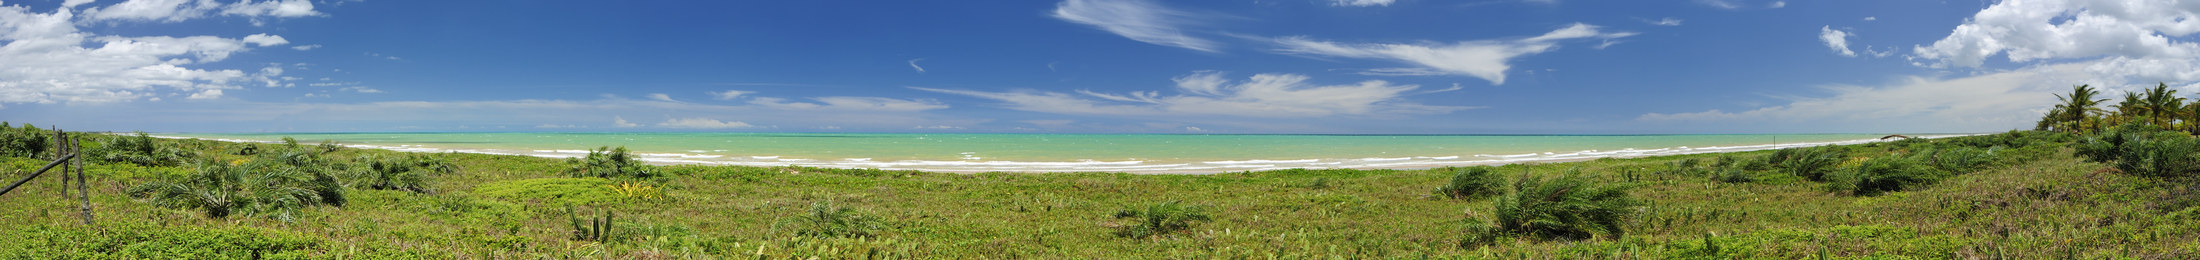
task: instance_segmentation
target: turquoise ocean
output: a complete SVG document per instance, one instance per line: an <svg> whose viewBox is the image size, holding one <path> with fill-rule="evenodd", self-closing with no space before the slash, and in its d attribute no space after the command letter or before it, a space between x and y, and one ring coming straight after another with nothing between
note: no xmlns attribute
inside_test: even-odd
<svg viewBox="0 0 2200 260"><path fill-rule="evenodd" d="M1094 171L1157 173L1203 173L1296 168L1424 168L1454 166L1753 150L1871 142L1887 134L1639 135L1183 135L1161 134L931 134L909 133L571 133L524 132L468 133L165 133L157 136L271 143L287 136L308 144L330 139L348 146L406 151L505 154L561 158L584 156L591 147L624 146L642 155L642 159L653 163L769 166L790 165L849 168L909 169L960 172L1003 171L1042 172Z"/></svg>

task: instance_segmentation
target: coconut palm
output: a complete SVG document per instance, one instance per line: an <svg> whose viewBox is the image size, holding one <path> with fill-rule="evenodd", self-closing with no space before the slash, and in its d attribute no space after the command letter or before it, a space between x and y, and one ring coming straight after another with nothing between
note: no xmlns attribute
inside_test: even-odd
<svg viewBox="0 0 2200 260"><path fill-rule="evenodd" d="M2141 91L2139 117L2149 123L2159 127L2170 127L2176 118L2180 118L2183 110L2185 98L2176 96L2176 90L2168 89L2166 83L2159 83L2156 87Z"/></svg>
<svg viewBox="0 0 2200 260"><path fill-rule="evenodd" d="M2084 132L2098 128L2096 120L2090 120L2093 115L2097 115L2107 112L2098 107L2109 99L2096 99L2099 91L2087 85L2079 85L2073 87L2073 92L2067 95L2057 94L2056 96L2062 103L2055 106L2054 110L2043 120L2048 127L2054 130L2069 132Z"/></svg>

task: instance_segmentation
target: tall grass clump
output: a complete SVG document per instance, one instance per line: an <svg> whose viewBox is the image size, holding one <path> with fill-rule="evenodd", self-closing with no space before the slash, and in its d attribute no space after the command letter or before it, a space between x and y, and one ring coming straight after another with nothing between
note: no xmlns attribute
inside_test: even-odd
<svg viewBox="0 0 2200 260"><path fill-rule="evenodd" d="M1926 164L1897 156L1883 156L1865 160L1852 167L1844 168L1829 177L1827 187L1828 191L1845 192L1855 196L1876 196L1887 192L1900 191L1931 184L1946 176L1943 172Z"/></svg>
<svg viewBox="0 0 2200 260"><path fill-rule="evenodd" d="M1187 205L1177 201L1170 201L1151 204L1143 208L1129 208L1121 210L1114 214L1115 219L1133 219L1134 223L1118 225L1114 234L1119 237L1132 238L1145 238L1175 233L1187 230L1197 223L1211 220L1211 216L1206 211L1204 207Z"/></svg>
<svg viewBox="0 0 2200 260"><path fill-rule="evenodd" d="M2180 178L2193 176L2200 171L2200 138L2168 134L2161 134L2136 138L2126 142L2120 148L2114 163L2115 168L2127 174L2138 176L2165 178Z"/></svg>
<svg viewBox="0 0 2200 260"><path fill-rule="evenodd" d="M1513 182L1511 193L1497 198L1493 203L1495 222L1494 229L1473 230L1469 232L1494 232L1469 235L1482 237L1505 236L1527 236L1540 239L1577 240L1591 238L1598 234L1613 238L1623 237L1626 232L1623 225L1643 203L1629 195L1630 186L1599 184L1577 174L1553 178L1525 176Z"/></svg>
<svg viewBox="0 0 2200 260"><path fill-rule="evenodd" d="M1460 168L1456 170L1454 176L1447 185L1438 188L1435 192L1453 199L1472 199L1502 194L1503 177L1493 171L1491 167L1482 166L1476 167Z"/></svg>
<svg viewBox="0 0 2200 260"><path fill-rule="evenodd" d="M862 212L851 208L837 206L829 201L819 201L813 203L804 213L785 220L779 223L782 228L791 229L793 233L799 236L824 237L865 238L875 236L879 230L885 228L881 221Z"/></svg>
<svg viewBox="0 0 2200 260"><path fill-rule="evenodd" d="M325 174L313 174L280 167L270 167L268 162L255 160L241 165L232 165L209 161L196 163L197 171L193 174L178 176L139 185L129 191L132 196L163 208L199 210L210 218L224 218L234 215L263 215L284 221L294 221L302 208L325 205L340 206L344 204L340 185L331 177Z"/></svg>

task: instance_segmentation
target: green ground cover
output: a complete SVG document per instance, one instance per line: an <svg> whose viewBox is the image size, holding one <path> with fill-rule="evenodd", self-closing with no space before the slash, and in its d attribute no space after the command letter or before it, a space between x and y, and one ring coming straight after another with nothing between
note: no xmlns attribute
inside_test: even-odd
<svg viewBox="0 0 2200 260"><path fill-rule="evenodd" d="M101 136L85 139L88 161L96 225L85 226L51 174L0 199L0 258L809 258L1423 258L1680 258L1711 259L2182 258L2200 254L2200 188L2190 179L2194 155L2164 148L2189 143L2192 137L2171 132L2130 140L2102 140L2105 135L2030 132L1803 149L1420 170L1286 170L1198 175L1142 175L1115 173L952 173L787 167L630 165L612 153L571 160L483 154L419 154L310 145L230 143ZM206 208L144 191L149 183L197 183L193 191L226 192L232 214L213 218ZM0 176L15 181L43 164L22 142L9 139L0 148ZM9 138L35 138L38 131L13 126L0 133ZM334 178L334 188L320 188L317 175Z"/></svg>

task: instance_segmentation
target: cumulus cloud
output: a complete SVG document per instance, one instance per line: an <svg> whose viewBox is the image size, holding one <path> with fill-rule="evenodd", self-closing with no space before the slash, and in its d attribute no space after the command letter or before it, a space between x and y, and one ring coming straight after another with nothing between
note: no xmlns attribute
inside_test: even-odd
<svg viewBox="0 0 2200 260"><path fill-rule="evenodd" d="M1357 7L1376 6L1387 6L1394 3L1396 0L1333 0L1332 5L1339 6L1353 6Z"/></svg>
<svg viewBox="0 0 2200 260"><path fill-rule="evenodd" d="M290 86L279 82L281 68L263 69L255 74L239 70L197 69L195 65L221 61L236 53L249 51L253 47L283 46L289 42L278 35L254 34L239 39L213 36L151 36L129 37L101 35L81 31L77 26L82 22L102 21L121 22L177 22L201 17L223 4L205 0L134 0L86 9L80 17L65 8L49 13L34 12L22 5L0 7L0 35L0 62L0 103L48 103L67 102L100 103L147 99L162 95L188 95L186 99L211 99L221 97L226 89L237 89L240 82L261 82L268 86ZM73 7L89 2L69 1L64 6Z"/></svg>
<svg viewBox="0 0 2200 260"><path fill-rule="evenodd" d="M75 6L86 4L93 2L95 0L65 0L62 5L61 9L74 9Z"/></svg>
<svg viewBox="0 0 2200 260"><path fill-rule="evenodd" d="M650 99L669 102L679 102L679 101L672 99L669 95L662 93L651 93L646 96Z"/></svg>
<svg viewBox="0 0 2200 260"><path fill-rule="evenodd" d="M728 90L720 92L705 92L711 95L714 99L721 100L731 100L736 99L743 95L753 93L755 93L751 91Z"/></svg>
<svg viewBox="0 0 2200 260"><path fill-rule="evenodd" d="M1917 46L1914 50L1916 57L1930 62L1919 64L1934 67L1980 67L1987 58L2004 54L2009 61L2016 62L2051 59L2113 56L2140 59L2171 60L2190 60L2200 53L2200 46L2190 42L2176 40L2200 31L2199 3L2165 1L2047 0L2010 0L1997 3L1980 11L1945 37L1926 46Z"/></svg>
<svg viewBox="0 0 2200 260"><path fill-rule="evenodd" d="M246 36L242 40L243 42L252 44L260 47L277 46L284 45L289 43L287 40L280 36L264 34L254 34Z"/></svg>
<svg viewBox="0 0 2200 260"><path fill-rule="evenodd" d="M920 90L977 97L1005 102L1009 109L1062 114L1132 116L1225 116L1279 118L1325 117L1339 115L1382 115L1439 114L1472 108L1467 107L1423 105L1400 99L1406 93L1418 89L1418 85L1395 85L1379 80L1364 81L1357 84L1324 86L1308 83L1309 77L1293 74L1257 74L1243 81L1227 81L1221 72L1203 71L1175 78L1177 95L1163 95L1157 91L1141 91L1125 93L1105 93L1079 90L1076 94L1034 91L995 92L926 88L914 88Z"/></svg>
<svg viewBox="0 0 2200 260"><path fill-rule="evenodd" d="M1875 21L1878 19L1874 16L1868 16L1861 19L1864 21Z"/></svg>
<svg viewBox="0 0 2200 260"><path fill-rule="evenodd" d="M1844 31L1832 29L1828 26L1822 27L1820 36L1820 40L1835 52L1843 56L1851 57L1855 57L1856 53L1850 49L1846 39L1852 35Z"/></svg>
<svg viewBox="0 0 2200 260"><path fill-rule="evenodd" d="M302 51L309 50L321 47L321 45L315 44L311 45L305 45L295 46L291 48L293 49Z"/></svg>
<svg viewBox="0 0 2200 260"><path fill-rule="evenodd" d="M1179 27L1194 22L1194 16L1186 12L1170 9L1144 0L1067 0L1058 4L1052 15L1055 18L1071 22L1088 25L1137 41L1159 45L1183 48L1206 52L1219 52L1220 44L1209 40L1187 35Z"/></svg>
<svg viewBox="0 0 2200 260"><path fill-rule="evenodd" d="M706 118L676 118L657 124L659 127L676 128L699 129L716 129L739 128L749 128L754 126L748 123L736 121L728 122Z"/></svg>
<svg viewBox="0 0 2200 260"><path fill-rule="evenodd" d="M1517 57L1557 50L1559 40L1594 38L1609 40L1636 35L1632 32L1602 32L1596 26L1577 23L1536 37L1511 40L1488 40L1468 41L1451 44L1419 43L1363 44L1340 43L1309 39L1305 37L1287 37L1275 39L1283 48L1277 51L1291 54L1389 60L1419 66L1415 68L1386 68L1370 70L1363 73L1374 75L1460 75L1481 78L1499 85L1504 83L1510 60Z"/></svg>
<svg viewBox="0 0 2200 260"><path fill-rule="evenodd" d="M1788 4L1784 1L1776 1L1767 5L1767 8L1777 9L1779 8L1783 8Z"/></svg>

